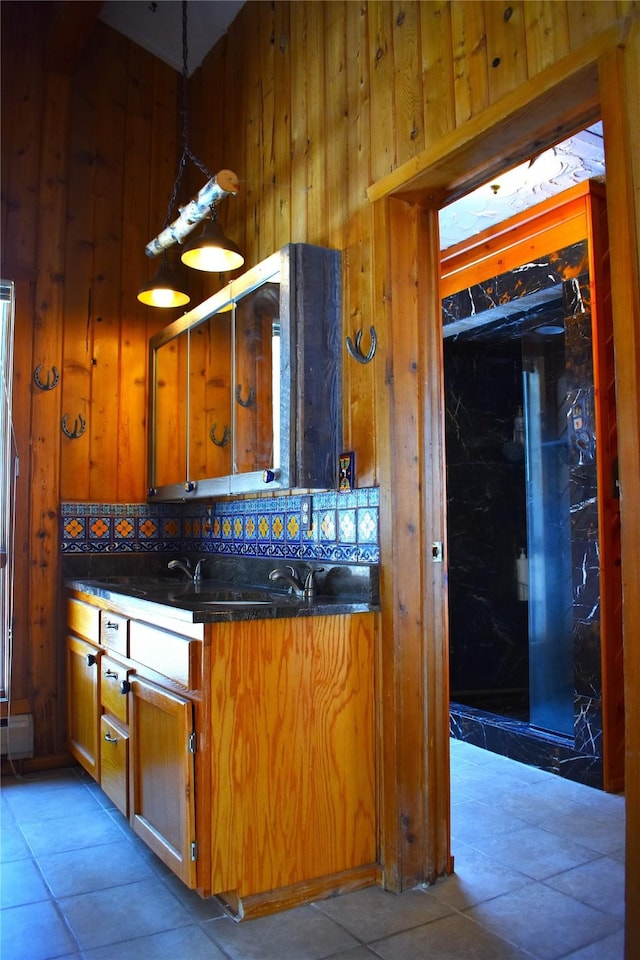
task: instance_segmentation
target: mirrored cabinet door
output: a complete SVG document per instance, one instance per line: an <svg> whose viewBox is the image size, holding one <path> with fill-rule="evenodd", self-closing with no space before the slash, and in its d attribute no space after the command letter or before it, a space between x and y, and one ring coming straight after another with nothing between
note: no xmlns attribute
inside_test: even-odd
<svg viewBox="0 0 640 960"><path fill-rule="evenodd" d="M188 336L170 339L155 352L155 373L153 385L155 404L154 456L155 470L155 485L160 486L185 482L187 478L187 429L188 415L187 394Z"/></svg>
<svg viewBox="0 0 640 960"><path fill-rule="evenodd" d="M341 442L341 267L340 252L304 244L290 244L251 269L153 337L150 342L151 399L148 474L150 500L174 500L297 488L328 489L335 487Z"/></svg>
<svg viewBox="0 0 640 960"><path fill-rule="evenodd" d="M274 416L279 419L280 409L279 398L280 370L278 365L280 328L280 288L278 282L269 282L240 299L236 305L235 338L234 473L246 473L279 467L275 445ZM279 341L274 350L274 338Z"/></svg>
<svg viewBox="0 0 640 960"><path fill-rule="evenodd" d="M190 330L189 415L188 475L191 480L199 482L207 478L227 476L232 470L232 440L233 434L231 393L232 385L232 309L227 309L211 316Z"/></svg>

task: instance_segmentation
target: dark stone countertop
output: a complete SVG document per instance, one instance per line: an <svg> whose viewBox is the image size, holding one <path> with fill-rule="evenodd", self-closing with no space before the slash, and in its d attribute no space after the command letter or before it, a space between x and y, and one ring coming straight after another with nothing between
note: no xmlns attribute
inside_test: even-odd
<svg viewBox="0 0 640 960"><path fill-rule="evenodd" d="M172 576L163 568L128 567L117 572L114 565L93 565L90 570L64 569L64 587L99 598L129 615L147 620L157 617L169 617L184 623L213 623L222 621L321 616L379 611L377 567L363 565L316 566L317 594L311 601L294 595L277 582L269 581L268 574L274 567L286 567L286 562L247 563L207 558L207 578L195 585L183 576ZM293 564L302 580L312 565ZM194 567L197 558L191 558Z"/></svg>

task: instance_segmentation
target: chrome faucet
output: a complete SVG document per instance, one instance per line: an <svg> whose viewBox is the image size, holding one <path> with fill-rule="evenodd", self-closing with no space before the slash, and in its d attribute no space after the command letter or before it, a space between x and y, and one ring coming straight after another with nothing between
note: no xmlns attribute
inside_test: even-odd
<svg viewBox="0 0 640 960"><path fill-rule="evenodd" d="M182 559L175 559L168 562L168 569L172 570L176 569L182 571L189 579L193 579L193 575L191 569L191 565L189 559L186 558Z"/></svg>
<svg viewBox="0 0 640 960"><path fill-rule="evenodd" d="M168 568L172 570L177 569L181 571L192 581L194 585L198 585L201 581L202 577L202 565L207 562L209 558L204 557L198 560L194 571L192 572L190 560L187 558L171 560L168 564Z"/></svg>
<svg viewBox="0 0 640 960"><path fill-rule="evenodd" d="M195 569L193 576L193 580L194 584L199 584L202 579L202 568L203 564L207 563L209 559L205 557L198 560Z"/></svg>
<svg viewBox="0 0 640 960"><path fill-rule="evenodd" d="M316 593L315 576L315 572L320 572L325 568L317 568L309 570L303 583L293 566L287 564L286 568L279 567L272 570L269 574L269 579L273 581L280 580L290 586L296 595L308 600L314 599Z"/></svg>

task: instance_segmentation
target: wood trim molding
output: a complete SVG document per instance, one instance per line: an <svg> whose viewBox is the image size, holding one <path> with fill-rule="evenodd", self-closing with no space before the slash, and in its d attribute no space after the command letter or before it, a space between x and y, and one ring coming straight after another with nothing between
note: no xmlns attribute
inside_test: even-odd
<svg viewBox="0 0 640 960"><path fill-rule="evenodd" d="M399 196L437 208L465 194L498 173L521 162L532 154L563 140L571 133L597 119L599 114L598 62L605 52L616 48L624 39L629 29L629 17L619 21L587 44L515 89L493 104L369 187L367 193L370 201L374 202L386 196Z"/></svg>
<svg viewBox="0 0 640 960"><path fill-rule="evenodd" d="M445 586L428 585L425 562L436 534L444 493L441 476L443 454L434 421L441 417L437 389L443 375L434 340L441 323L434 273L440 252L434 248L435 214L443 201L465 194L483 180L602 115L606 146L617 388L623 536L622 549L625 642L627 827L626 958L640 956L640 644L635 626L640 620L640 563L635 545L640 541L640 414L637 403L640 378L640 214L637 188L640 181L640 113L633 84L640 68L640 24L632 15L547 70L369 188L373 222L373 322L384 335L379 338L378 461L382 467L380 520L382 624L381 719L382 752L381 795L381 844L386 887L397 890L408 888L420 870L426 880L452 867L448 852L449 827L439 778L448 777L448 685ZM407 594L398 571L414 576L420 569L419 602ZM411 664L422 669L421 684L406 675ZM412 446L416 422L422 428L422 442ZM413 520L407 507L407 495L415 506ZM419 250L422 264L417 271L414 260ZM405 344L415 340L414 355ZM421 209L427 222L420 230Z"/></svg>

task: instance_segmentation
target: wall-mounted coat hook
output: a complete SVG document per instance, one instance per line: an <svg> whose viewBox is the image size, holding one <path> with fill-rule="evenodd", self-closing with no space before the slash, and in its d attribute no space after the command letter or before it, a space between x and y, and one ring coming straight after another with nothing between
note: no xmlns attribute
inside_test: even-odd
<svg viewBox="0 0 640 960"><path fill-rule="evenodd" d="M236 399L239 404L244 407L250 407L254 405L255 401L255 391L253 387L249 387L249 394L247 400L243 400L241 396L242 390L242 385L237 385L236 390Z"/></svg>
<svg viewBox="0 0 640 960"><path fill-rule="evenodd" d="M86 420L82 414L79 414L77 418L74 421L73 429L69 428L68 423L69 414L65 413L62 418L61 423L61 427L64 434L70 439L75 439L82 436L86 429Z"/></svg>
<svg viewBox="0 0 640 960"><path fill-rule="evenodd" d="M59 381L59 373L55 365L51 369L47 371L46 379L44 382L40 376L43 365L39 364L36 368L33 375L34 381L37 387L42 390L53 390Z"/></svg>
<svg viewBox="0 0 640 960"><path fill-rule="evenodd" d="M231 434L228 425L224 426L223 436L221 440L218 440L215 435L215 432L217 428L217 424L213 424L210 430L210 438L216 446L222 447L229 443L230 438Z"/></svg>
<svg viewBox="0 0 640 960"><path fill-rule="evenodd" d="M371 341L368 353L364 355L361 349L361 343L363 331L359 330L356 334L355 339L355 346L350 337L346 337L346 343L347 349L351 356L359 363L366 364L372 360L375 354L377 345L377 338L375 328L370 325L370 333Z"/></svg>

